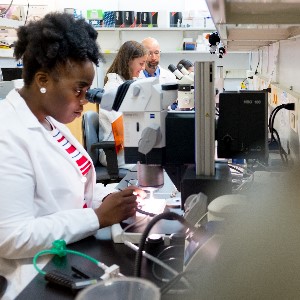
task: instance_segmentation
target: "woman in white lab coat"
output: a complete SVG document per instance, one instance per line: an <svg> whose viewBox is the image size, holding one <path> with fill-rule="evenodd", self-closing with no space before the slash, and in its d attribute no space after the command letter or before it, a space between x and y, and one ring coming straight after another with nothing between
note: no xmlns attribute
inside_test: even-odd
<svg viewBox="0 0 300 300"><path fill-rule="evenodd" d="M108 93L110 92L116 94L116 93L120 85L122 85L125 81L137 79L141 70L145 69L145 65L148 51L143 45L138 42L130 40L122 44L112 64L108 69L104 81L104 90ZM113 141L114 137L112 129L112 123L123 114L121 112L111 111L103 109L100 103L99 116L99 121L103 131L103 141ZM120 149L117 156L119 168L131 169L134 166L131 164L125 164L124 153L124 149ZM103 150L99 150L99 160L103 165L107 166L106 156Z"/></svg>
<svg viewBox="0 0 300 300"><path fill-rule="evenodd" d="M102 58L96 43L97 33L84 19L75 20L71 14L52 13L40 20L18 28L18 40L15 45L15 58L23 60L23 71L24 87L18 90L12 90L5 99L0 102L0 207L0 273L8 278L8 290L2 299L13 299L36 273L32 264L32 257L39 251L52 248L52 241L63 239L68 243L74 242L94 234L99 228L117 223L135 214L137 196L133 194L134 189L142 198L145 193L136 188L124 190L120 192L96 189L95 172L89 155L64 124L71 122L82 114L86 90L91 86L94 76L94 67ZM105 201L101 200L106 196Z"/></svg>

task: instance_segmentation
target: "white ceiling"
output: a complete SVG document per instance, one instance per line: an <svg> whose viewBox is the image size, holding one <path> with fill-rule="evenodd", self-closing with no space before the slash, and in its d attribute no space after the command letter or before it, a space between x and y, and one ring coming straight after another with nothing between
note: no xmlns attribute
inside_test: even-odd
<svg viewBox="0 0 300 300"><path fill-rule="evenodd" d="M300 35L300 0L256 0L252 1L246 0L206 0L207 5L217 29L223 42L227 47L227 51L248 51L255 50L263 46L269 45L275 42L295 37Z"/></svg>

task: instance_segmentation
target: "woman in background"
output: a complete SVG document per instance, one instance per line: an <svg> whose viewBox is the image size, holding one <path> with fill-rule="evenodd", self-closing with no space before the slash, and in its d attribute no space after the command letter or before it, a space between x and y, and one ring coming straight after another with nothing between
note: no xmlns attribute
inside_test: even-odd
<svg viewBox="0 0 300 300"><path fill-rule="evenodd" d="M145 69L145 65L147 58L148 51L143 45L136 41L126 41L120 48L112 64L108 69L106 75L104 79L104 90L107 91L118 88L121 84L128 80L136 79L139 75L140 71Z"/></svg>
<svg viewBox="0 0 300 300"><path fill-rule="evenodd" d="M126 41L120 48L112 64L109 68L104 79L104 88L105 92L111 92L115 95L118 88L126 81L136 79L139 75L140 71L145 69L145 65L147 58L148 50L143 45L136 41ZM100 126L103 130L103 141L113 141L114 139L112 128L112 123L122 115L122 113L114 111L110 111L102 109L100 104L99 113L99 118ZM131 169L134 165L125 165L124 150L120 149L121 150L117 153L118 165L120 168ZM99 160L103 166L107 166L106 156L103 150L99 150Z"/></svg>

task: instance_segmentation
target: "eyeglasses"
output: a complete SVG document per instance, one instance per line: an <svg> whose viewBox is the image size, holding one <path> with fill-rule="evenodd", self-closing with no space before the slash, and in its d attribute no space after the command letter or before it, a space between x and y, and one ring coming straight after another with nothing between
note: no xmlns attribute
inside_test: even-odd
<svg viewBox="0 0 300 300"><path fill-rule="evenodd" d="M148 54L150 56L155 56L153 55L158 56L159 56L161 52L162 51L153 51L155 52L150 51Z"/></svg>

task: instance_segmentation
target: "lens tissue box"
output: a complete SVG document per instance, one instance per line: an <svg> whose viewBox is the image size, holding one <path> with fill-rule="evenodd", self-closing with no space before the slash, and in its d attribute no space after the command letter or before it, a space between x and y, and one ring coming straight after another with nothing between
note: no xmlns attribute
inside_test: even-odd
<svg viewBox="0 0 300 300"><path fill-rule="evenodd" d="M99 28L103 26L103 11L99 9L89 9L91 10L87 10L87 19L90 25L91 24L93 27L98 28Z"/></svg>

